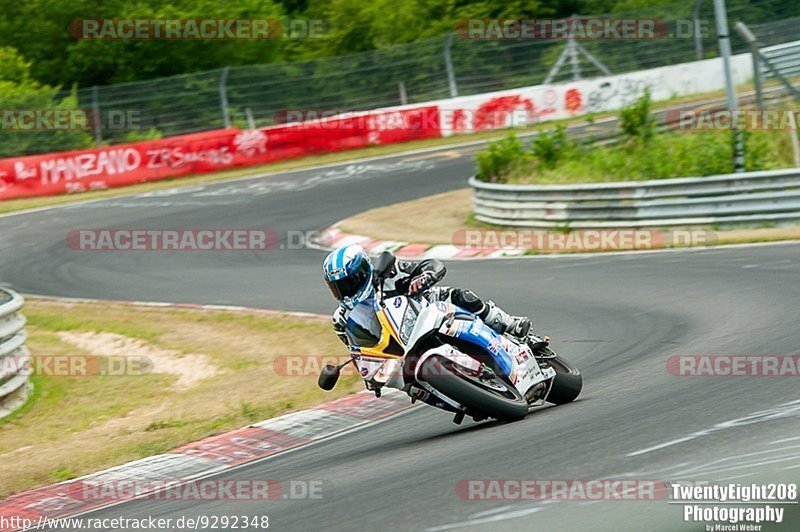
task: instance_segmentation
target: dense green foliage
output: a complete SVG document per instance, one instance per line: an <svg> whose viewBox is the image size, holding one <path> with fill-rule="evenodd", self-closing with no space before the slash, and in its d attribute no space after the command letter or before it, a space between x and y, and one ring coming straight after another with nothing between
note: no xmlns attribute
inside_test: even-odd
<svg viewBox="0 0 800 532"><path fill-rule="evenodd" d="M8 112L11 117L16 110L37 109L65 110L78 108L76 96L57 97L57 89L39 83L30 78L30 65L12 48L0 48L0 109ZM45 144L56 149L70 149L90 146L92 139L89 132L80 130L38 131L12 131L15 119L11 118L12 128L5 123L0 128L0 158L22 152L34 151L38 145Z"/></svg>
<svg viewBox="0 0 800 532"><path fill-rule="evenodd" d="M650 16L669 18L688 15L695 0L339 0L28 0L15 2L3 1L3 16L0 20L0 46L15 47L31 64L31 77L41 83L69 87L76 83L80 87L132 81L238 65L302 60L384 48L450 32L460 19L494 17L523 18L567 17L575 13L592 14L640 10ZM127 41L79 40L69 36L68 27L73 20L85 18L202 18L299 18L325 21L325 38L236 41ZM792 0L727 0L734 17L754 22L795 14L797 8ZM710 13L710 2L704 2L704 14Z"/></svg>
<svg viewBox="0 0 800 532"><path fill-rule="evenodd" d="M646 143L655 135L656 131L655 119L651 112L651 103L649 87L645 87L643 96L633 104L621 110L619 117L619 126L623 134L627 137L640 140Z"/></svg>
<svg viewBox="0 0 800 532"><path fill-rule="evenodd" d="M733 172L732 145L732 134L728 131L700 131L696 132L671 132L655 135L648 143L638 142L594 148L578 147L574 156L565 159L559 164L551 168L539 166L533 170L529 165L526 172L517 171L508 181L516 183L547 183L637 180L703 176L729 173ZM781 168L792 166L789 132L766 131L746 132L746 169L750 171Z"/></svg>
<svg viewBox="0 0 800 532"><path fill-rule="evenodd" d="M227 123L243 127L251 113L258 128L276 123L286 110L362 110L401 104L400 85L410 104L450 96L444 57L445 42L451 42L453 70L460 96L540 84L563 49L563 41L472 40L446 37L465 18L552 18L609 13L616 17L645 17L672 20L689 18L696 0L227 0L28 0L21 2L6 0L0 20L0 47L8 58L0 62L0 109L77 107L97 111L97 137L102 145L221 128ZM315 38L282 38L267 40L89 40L72 37L81 19L280 19L285 28L291 20L323 23ZM614 74L693 60L697 57L693 38L649 40L582 41ZM800 3L790 0L727 0L731 22L742 19L750 23L785 19L790 26L773 32L773 23L760 34L780 42L796 37L791 17L800 15ZM5 133L1 155L41 153L83 147L91 140L83 132ZM558 136L542 136L534 146L551 167L563 153ZM128 113L139 117L137 124L109 128L109 112ZM717 54L713 26L702 40L704 57ZM700 19L712 22L711 1L701 3ZM601 71L584 61L580 73L587 78ZM564 68L557 80L571 78L570 68ZM743 47L734 34L734 51ZM219 97L224 78L225 99Z"/></svg>
<svg viewBox="0 0 800 532"><path fill-rule="evenodd" d="M541 133L534 138L531 143L531 151L533 155L542 167L551 169L575 151L574 144L569 139L566 134L566 128L562 125L558 125L555 129Z"/></svg>
<svg viewBox="0 0 800 532"><path fill-rule="evenodd" d="M508 175L516 171L523 171L531 157L530 153L526 152L522 142L512 133L506 137L497 141L489 143L488 148L475 154L479 178L486 181L501 181Z"/></svg>
<svg viewBox="0 0 800 532"><path fill-rule="evenodd" d="M613 145L588 144L580 145L569 139L561 125L532 139L530 150L526 150L513 133L497 142L490 143L487 149L476 153L477 178L485 181L520 184L638 180L703 176L729 173L733 172L733 138L730 130L702 131L671 131L657 132L650 109L649 92L620 112L620 127L623 137ZM747 171L772 169L793 166L790 138L791 131L745 131L745 161Z"/></svg>

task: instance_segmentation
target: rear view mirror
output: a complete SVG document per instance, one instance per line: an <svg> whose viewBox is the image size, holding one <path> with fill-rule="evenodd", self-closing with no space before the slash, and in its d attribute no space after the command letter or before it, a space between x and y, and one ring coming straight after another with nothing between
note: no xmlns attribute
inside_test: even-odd
<svg viewBox="0 0 800 532"><path fill-rule="evenodd" d="M374 268L375 277L382 278L391 274L394 267L395 257L390 251L383 251L375 261Z"/></svg>
<svg viewBox="0 0 800 532"><path fill-rule="evenodd" d="M328 364L324 367L321 372L318 379L318 386L322 389L328 391L332 390L335 386L340 376L340 367Z"/></svg>

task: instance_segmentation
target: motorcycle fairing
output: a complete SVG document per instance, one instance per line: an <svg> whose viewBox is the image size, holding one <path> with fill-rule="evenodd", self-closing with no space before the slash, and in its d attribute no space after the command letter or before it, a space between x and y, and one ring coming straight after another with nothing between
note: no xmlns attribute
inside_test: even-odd
<svg viewBox="0 0 800 532"><path fill-rule="evenodd" d="M403 347L406 355L417 351L417 346L431 334L436 332L473 344L492 357L497 363L497 369L507 377L522 394L536 384L554 377L556 372L551 368L542 370L527 347L521 346L498 334L470 312L449 303L441 302L431 303L425 300L413 300L402 295L384 299L384 305L375 304L375 310L384 329L380 344L384 346L389 343L383 336L387 335L396 339ZM426 358L435 355L446 358L468 371L478 373L481 369L480 362L450 345L445 345L430 349L420 355L417 361L415 376L424 388L453 407L460 408L458 404L440 394L426 384L419 372ZM387 358L395 358L390 355L375 353L375 349L362 348L361 353ZM399 370L390 379L402 379ZM377 374L370 370L369 375Z"/></svg>
<svg viewBox="0 0 800 532"><path fill-rule="evenodd" d="M474 344L490 355L497 363L498 367L505 376L510 377L513 371L514 362L506 347L511 342L503 342L501 337L493 330L481 321L476 319L472 321L453 319L444 324L439 330L444 334Z"/></svg>

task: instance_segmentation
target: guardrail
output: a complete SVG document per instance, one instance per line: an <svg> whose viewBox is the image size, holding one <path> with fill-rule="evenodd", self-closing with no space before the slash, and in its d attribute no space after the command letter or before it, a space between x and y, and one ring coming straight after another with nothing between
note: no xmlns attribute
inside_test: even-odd
<svg viewBox="0 0 800 532"><path fill-rule="evenodd" d="M768 58L771 64L786 78L791 78L800 75L800 41L780 44L767 47L760 49L761 53ZM772 77L772 72L762 64L760 66L765 77Z"/></svg>
<svg viewBox="0 0 800 532"><path fill-rule="evenodd" d="M25 344L28 336L24 330L27 321L20 311L24 303L24 299L18 294L6 288L0 288L0 418L6 416L24 403L31 388L28 372L24 370L29 366L30 354Z"/></svg>
<svg viewBox="0 0 800 532"><path fill-rule="evenodd" d="M473 205L476 219L497 225L545 228L576 228L690 226L694 225L723 224L743 225L757 223L777 223L800 220L800 167L780 170L635 182L617 182L563 185L511 185L481 182L474 177L468 181L473 190Z"/></svg>

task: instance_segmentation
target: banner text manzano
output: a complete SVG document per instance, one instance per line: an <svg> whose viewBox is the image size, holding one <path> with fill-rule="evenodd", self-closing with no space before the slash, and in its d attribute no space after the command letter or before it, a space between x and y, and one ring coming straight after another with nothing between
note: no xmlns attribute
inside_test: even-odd
<svg viewBox="0 0 800 532"><path fill-rule="evenodd" d="M224 129L190 134L150 141L143 141L113 147L0 159L0 200L80 192L217 171L240 166L249 166L311 155L441 136L441 130L434 126L439 115L437 106L423 106L412 109L389 110L369 114L367 119L349 115L310 123L277 125L255 130ZM428 124L427 128L408 129L403 125L411 123Z"/></svg>

